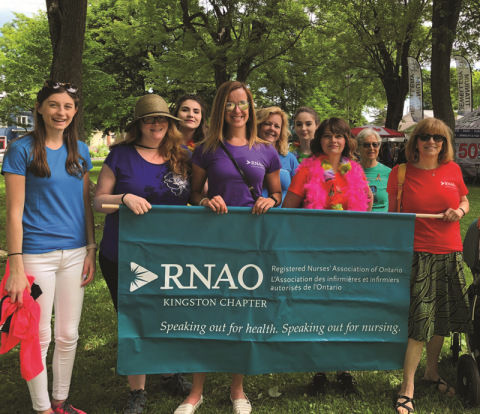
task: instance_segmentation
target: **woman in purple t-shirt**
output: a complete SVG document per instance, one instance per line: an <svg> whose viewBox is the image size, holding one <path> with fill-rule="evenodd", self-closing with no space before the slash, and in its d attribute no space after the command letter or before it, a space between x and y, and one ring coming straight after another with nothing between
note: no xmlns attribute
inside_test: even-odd
<svg viewBox="0 0 480 414"><path fill-rule="evenodd" d="M104 232L100 247L99 260L102 273L109 289L116 311L117 309L119 214L118 210L102 208L102 204L124 204L137 215L147 213L152 205L187 205L190 194L190 179L191 165L188 151L182 147L182 137L175 125L174 118L170 113L166 102L158 95L150 94L138 99L135 108L135 118L124 128L127 133L125 139L113 145L100 173L93 203L96 211L106 213ZM133 414L141 413L146 402L145 375L128 375L131 392L124 413ZM163 381L171 391L189 393L191 386L180 373L172 375L163 375Z"/></svg>
<svg viewBox="0 0 480 414"><path fill-rule="evenodd" d="M245 84L234 81L230 81L223 84L217 92L213 106L210 127L205 142L196 147L192 157L192 193L190 199L190 204L208 207L218 214L228 213L227 206L252 207L252 214L261 214L281 203L282 197L279 173L281 168L280 160L277 152L273 146L257 137L257 124L252 95ZM174 413L178 414L192 414L203 400L202 395L206 373L194 373L193 378L193 386L190 395ZM235 414L247 414L251 412L251 405L243 391L243 374L233 374L230 396ZM245 175L254 191L250 191L241 174L227 154L225 149L229 152ZM203 197L202 191L208 177L208 197ZM264 180L269 197L265 198L261 197Z"/></svg>

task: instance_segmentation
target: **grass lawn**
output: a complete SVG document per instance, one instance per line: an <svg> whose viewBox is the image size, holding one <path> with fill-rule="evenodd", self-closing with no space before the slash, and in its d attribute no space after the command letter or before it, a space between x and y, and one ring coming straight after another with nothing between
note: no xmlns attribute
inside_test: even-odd
<svg viewBox="0 0 480 414"><path fill-rule="evenodd" d="M129 392L126 378L116 375L117 326L116 315L106 286L97 263L97 272L95 280L86 290L78 347L70 394L71 403L90 414L121 413ZM392 401L401 383L402 371L359 372L354 374L357 379L360 392L357 396L345 397L338 394L333 389L320 399L305 396L305 387L314 373L280 374L269 374L245 377L244 385L246 393L252 402L254 413L292 414L297 413L394 413ZM26 382L20 377L18 347L8 354L0 356L0 414L27 413L33 412ZM205 401L197 413L219 414L232 412L229 396L230 374L208 374L204 391ZM463 406L460 399L440 396L430 389L419 386L416 391L417 413L480 413L480 409L469 409ZM182 401L182 397L172 397L162 389L159 375L148 375L146 388L149 396L145 414L171 414ZM461 221L462 237L471 222L480 215L480 184L469 185L470 214ZM440 362L440 376L456 387L456 368L451 361L450 340L446 339ZM0 210L0 249L6 250L5 231L5 208ZM95 213L96 241L101 241L104 215ZM5 188L3 176L0 176L0 206L5 206ZM96 182L103 161L94 161L94 170L89 174ZM416 379L419 384L425 366L425 354L421 362ZM277 398L269 397L268 389L277 386L281 395ZM51 374L52 345L47 362ZM5 258L1 263L0 274L4 275L5 263ZM468 283L472 281L471 272L467 270ZM329 373L329 377L333 382L335 373ZM157 356L167 359L168 355Z"/></svg>

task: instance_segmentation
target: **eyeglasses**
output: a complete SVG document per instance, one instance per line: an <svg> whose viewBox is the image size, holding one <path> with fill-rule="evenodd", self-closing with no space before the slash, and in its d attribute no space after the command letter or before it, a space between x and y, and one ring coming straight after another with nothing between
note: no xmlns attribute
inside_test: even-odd
<svg viewBox="0 0 480 414"><path fill-rule="evenodd" d="M425 142L430 140L430 138L433 138L434 142L436 142L438 143L443 141L446 140L446 137L442 135L438 134L417 134L418 138L422 141Z"/></svg>
<svg viewBox="0 0 480 414"><path fill-rule="evenodd" d="M159 123L163 123L167 122L167 117L163 116L149 116L142 118L142 120L145 124L153 124L157 122Z"/></svg>
<svg viewBox="0 0 480 414"><path fill-rule="evenodd" d="M363 148L367 149L371 147L375 148L375 149L379 147L380 144L377 142L370 143L366 142L362 143Z"/></svg>
<svg viewBox="0 0 480 414"><path fill-rule="evenodd" d="M75 93L78 91L78 87L71 83L63 83L51 80L45 80L45 82L42 88L58 89L62 87L68 92L71 93Z"/></svg>
<svg viewBox="0 0 480 414"><path fill-rule="evenodd" d="M244 110L248 109L250 105L249 101L239 101L238 103L230 102L226 102L225 109L226 112L230 112L234 110L237 104L240 110Z"/></svg>

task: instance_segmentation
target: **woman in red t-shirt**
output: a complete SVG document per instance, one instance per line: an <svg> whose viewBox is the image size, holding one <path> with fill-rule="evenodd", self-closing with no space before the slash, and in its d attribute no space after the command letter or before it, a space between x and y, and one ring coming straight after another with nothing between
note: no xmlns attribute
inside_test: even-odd
<svg viewBox="0 0 480 414"><path fill-rule="evenodd" d="M450 336L451 332L473 333L473 327L469 310L466 287L463 273L462 244L459 221L469 210L469 203L466 196L468 192L458 165L452 161L454 152L451 142L451 131L442 120L428 118L419 122L406 146L407 166L401 204L403 213L444 214L443 219L417 219L415 224L413 261L410 288L411 295L408 328L408 344L404 365L403 383L397 398L396 409L400 414L413 413L414 375L422 354L423 345L425 341L427 352L427 365L423 380L437 389L441 393L451 396L455 395L455 390L439 378L438 361L445 336ZM389 196L389 212L396 212L397 183L398 165L390 173L387 189Z"/></svg>
<svg viewBox="0 0 480 414"><path fill-rule="evenodd" d="M318 128L311 143L311 150L313 155L302 162L288 189L282 208L298 208L303 204L303 208L318 209L365 211L371 211L373 203L373 196L369 187L362 167L353 160L356 147L356 142L347 123L339 118L330 118L323 121ZM329 382L324 372L319 372L314 377L308 388L311 395L316 395L325 393ZM347 394L354 394L356 390L353 379L349 372L337 372L337 381L340 389Z"/></svg>

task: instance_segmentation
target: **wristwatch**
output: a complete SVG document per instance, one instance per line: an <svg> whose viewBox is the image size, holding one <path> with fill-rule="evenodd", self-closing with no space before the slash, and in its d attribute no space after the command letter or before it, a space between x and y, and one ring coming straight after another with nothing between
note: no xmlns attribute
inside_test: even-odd
<svg viewBox="0 0 480 414"><path fill-rule="evenodd" d="M272 195L271 195L268 197L272 199L273 200L274 200L275 203L273 207L276 207L278 203L278 200Z"/></svg>

